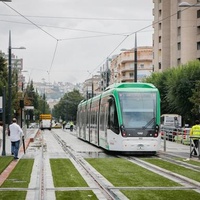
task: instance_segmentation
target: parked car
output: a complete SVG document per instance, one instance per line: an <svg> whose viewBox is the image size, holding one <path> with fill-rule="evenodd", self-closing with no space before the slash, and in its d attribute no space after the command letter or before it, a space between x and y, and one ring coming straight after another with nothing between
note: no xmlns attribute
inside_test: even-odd
<svg viewBox="0 0 200 200"><path fill-rule="evenodd" d="M29 126L29 128L38 128L38 124L36 123L30 123Z"/></svg>
<svg viewBox="0 0 200 200"><path fill-rule="evenodd" d="M70 129L71 123L69 122L65 125L65 129ZM74 126L73 123L72 126Z"/></svg>
<svg viewBox="0 0 200 200"><path fill-rule="evenodd" d="M190 138L189 137L190 133L190 129L192 128L182 128L174 138L175 142L177 142L183 144L189 145L190 143Z"/></svg>
<svg viewBox="0 0 200 200"><path fill-rule="evenodd" d="M56 124L52 125L52 128L62 128L62 125L59 123L54 123Z"/></svg>

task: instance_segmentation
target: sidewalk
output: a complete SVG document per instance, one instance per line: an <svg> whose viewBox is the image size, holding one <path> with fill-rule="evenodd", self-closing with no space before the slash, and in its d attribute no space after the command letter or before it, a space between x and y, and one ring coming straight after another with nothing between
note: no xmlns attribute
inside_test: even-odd
<svg viewBox="0 0 200 200"><path fill-rule="evenodd" d="M23 130L24 132L25 137L26 148L27 148L29 143L33 141L38 130L39 129L25 129ZM5 156L7 156L11 155L11 145L10 138L7 134L6 136L5 147ZM0 150L0 156L2 156L2 149L3 144L2 143ZM23 151L23 147L21 142L20 147L20 148L19 155L22 148Z"/></svg>
<svg viewBox="0 0 200 200"><path fill-rule="evenodd" d="M164 140L161 140L161 147L160 152L163 153L167 153L172 155L176 155L181 157L198 160L200 159L196 156L192 156L192 158L190 158L190 145L186 145L174 142L173 142L166 140L166 148L164 148Z"/></svg>
<svg viewBox="0 0 200 200"><path fill-rule="evenodd" d="M29 143L33 141L36 136L38 132L38 129L28 129L24 131L25 139L25 148L26 150L29 145ZM11 172L15 167L17 164L17 160L13 160L0 176L0 187L7 178ZM6 138L5 147L5 156L11 156L11 145L10 138L7 134ZM20 158L24 155L24 151L22 143L21 142L18 157ZM0 150L2 156L2 147Z"/></svg>

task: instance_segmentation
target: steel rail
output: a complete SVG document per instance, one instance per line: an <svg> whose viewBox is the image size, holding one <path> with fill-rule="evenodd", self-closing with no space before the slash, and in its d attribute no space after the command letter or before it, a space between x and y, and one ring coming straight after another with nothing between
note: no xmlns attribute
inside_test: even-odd
<svg viewBox="0 0 200 200"><path fill-rule="evenodd" d="M120 199L117 194L116 194L103 183L99 179L86 165L84 162L87 162L84 159L79 156L76 156L72 149L66 145L66 142L61 139L58 135L53 132L52 133L54 137L62 147L64 151L70 155L74 160L74 161L82 167L92 179L97 185L102 193L105 197L106 199L111 200L120 200Z"/></svg>
<svg viewBox="0 0 200 200"><path fill-rule="evenodd" d="M200 184L199 182L186 177L175 173L162 168L147 162L138 158L134 157L127 157L129 158L124 158L147 169L154 172L155 173L160 174L162 176L167 177L167 178L182 184L183 185L187 187L190 186L194 188L194 189L200 193Z"/></svg>

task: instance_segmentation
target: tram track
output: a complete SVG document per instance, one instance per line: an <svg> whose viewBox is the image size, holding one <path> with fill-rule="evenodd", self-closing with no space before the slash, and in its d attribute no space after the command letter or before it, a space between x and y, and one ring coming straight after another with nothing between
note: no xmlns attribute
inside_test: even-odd
<svg viewBox="0 0 200 200"><path fill-rule="evenodd" d="M167 161L171 163L176 164L180 166L182 166L195 171L200 172L200 166L198 166L191 164L186 161L190 160L186 158L181 159L184 161L179 160L175 160L180 157L168 154L159 154L159 158L161 158L163 160Z"/></svg>
<svg viewBox="0 0 200 200"><path fill-rule="evenodd" d="M200 183L196 181L186 177L170 171L152 164L141 159L142 158L133 157L129 157L119 156L130 161L131 162L151 171L169 179L178 183L184 186L182 187L177 187L177 189L178 189L182 188L183 190L188 189L188 188L193 189L199 193L200 193Z"/></svg>
<svg viewBox="0 0 200 200"><path fill-rule="evenodd" d="M140 158L136 157L118 156L116 157L121 157L130 161L136 164L153 172L173 181L178 183L182 185L183 186L169 187L120 187L108 186L104 186L105 184L102 185L101 181L99 180L99 176L94 173L90 173L92 174L90 175L94 180L98 182L99 186L103 188L103 190L106 190L106 193L112 191L111 196L112 199L121 199L115 196L115 191L120 190L149 190L186 190L191 189L196 191L200 194L200 183L196 181L175 173L146 162ZM169 161L175 164L181 165L192 170L199 172L200 168L200 167L192 165L188 163L184 163L184 162L178 160L174 160L173 158L167 155L159 155L159 158L161 158L166 161ZM91 168L87 166L87 161L79 156L76 156L72 149L68 148L67 151L74 159L88 172L86 173L91 172ZM64 140L63 142L64 146L66 146Z"/></svg>
<svg viewBox="0 0 200 200"><path fill-rule="evenodd" d="M122 197L123 195L123 199L127 199L124 195L117 191L113 191L113 187L112 186L110 187L100 178L101 176L95 169L91 167L87 161L82 157L80 155L76 155L76 153L68 146L67 146L66 142L59 137L56 133L52 132L53 135L56 140L62 147L64 151L65 152L70 155L70 156L76 164L80 166L86 173L101 192L105 199L110 200L118 200L122 199L121 195Z"/></svg>

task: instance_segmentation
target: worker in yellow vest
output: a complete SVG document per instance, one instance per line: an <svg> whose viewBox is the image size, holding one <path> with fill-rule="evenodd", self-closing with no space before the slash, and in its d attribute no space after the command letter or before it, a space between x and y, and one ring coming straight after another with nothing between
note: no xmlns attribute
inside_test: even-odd
<svg viewBox="0 0 200 200"><path fill-rule="evenodd" d="M200 124L199 120L196 120L195 123L194 127L193 125L190 131L190 136L199 136L200 138ZM198 148L199 143L199 139L197 138L193 138L193 141L196 148ZM190 153L192 154L194 151L194 155L197 155L197 153L195 149L192 149L194 150Z"/></svg>

